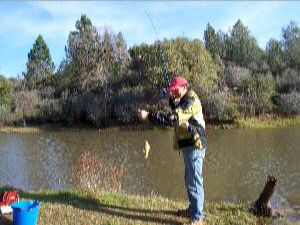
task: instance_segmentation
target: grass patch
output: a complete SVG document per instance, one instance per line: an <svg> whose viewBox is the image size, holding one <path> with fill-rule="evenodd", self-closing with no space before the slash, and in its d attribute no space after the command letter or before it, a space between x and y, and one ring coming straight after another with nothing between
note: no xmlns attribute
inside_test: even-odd
<svg viewBox="0 0 300 225"><path fill-rule="evenodd" d="M26 199L36 199L40 201L40 207L38 220L38 224L48 225L57 224L83 224L87 225L102 224L120 225L139 224L183 224L188 222L188 219L176 216L177 209L181 209L187 207L187 202L183 201L174 201L156 195L145 196L129 195L124 193L118 192L88 191L72 190L66 191L40 191L20 192L20 197ZM269 224L270 221L252 215L248 210L248 205L224 202L218 203L206 202L205 206L206 218L206 224L216 224L220 225L237 224L245 225L260 224ZM12 225L12 215L0 216L0 225ZM0 189L1 193L4 188Z"/></svg>
<svg viewBox="0 0 300 225"><path fill-rule="evenodd" d="M8 126L10 127L4 126L6 127L0 127L0 132L5 133L36 133L41 131L42 129L38 127L12 127Z"/></svg>
<svg viewBox="0 0 300 225"><path fill-rule="evenodd" d="M288 117L282 117L274 115L265 115L263 116L254 117L248 118L244 118L240 119L236 122L236 126L239 128L268 128L287 127L300 126L300 116Z"/></svg>

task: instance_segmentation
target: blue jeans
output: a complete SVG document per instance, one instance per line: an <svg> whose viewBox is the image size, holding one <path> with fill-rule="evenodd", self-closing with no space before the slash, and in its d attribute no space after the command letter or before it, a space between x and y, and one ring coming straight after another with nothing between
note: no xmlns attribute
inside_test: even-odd
<svg viewBox="0 0 300 225"><path fill-rule="evenodd" d="M192 221L200 219L204 217L204 212L203 208L204 204L204 190L203 186L202 167L205 155L206 149L204 148L200 149L194 148L186 148L182 150L184 159L185 169L185 183L187 191L189 202L189 211L192 217Z"/></svg>

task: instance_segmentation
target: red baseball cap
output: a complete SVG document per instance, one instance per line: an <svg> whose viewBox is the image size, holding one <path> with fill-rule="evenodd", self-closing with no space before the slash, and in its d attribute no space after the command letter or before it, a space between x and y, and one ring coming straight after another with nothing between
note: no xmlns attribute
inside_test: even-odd
<svg viewBox="0 0 300 225"><path fill-rule="evenodd" d="M169 91L173 91L174 90L178 87L182 86L186 86L188 85L188 81L183 77L179 76L177 76L172 79L170 84L168 88Z"/></svg>

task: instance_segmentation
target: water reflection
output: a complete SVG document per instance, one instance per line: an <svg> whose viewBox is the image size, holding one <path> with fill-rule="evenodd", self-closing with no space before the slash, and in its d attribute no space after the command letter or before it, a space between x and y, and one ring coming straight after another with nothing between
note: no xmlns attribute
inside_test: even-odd
<svg viewBox="0 0 300 225"><path fill-rule="evenodd" d="M95 154L90 153L89 151L84 151L79 157L75 159L73 166L72 178L74 186L81 189L106 190L111 190L122 191L122 181L124 173L124 165L112 165L110 161Z"/></svg>
<svg viewBox="0 0 300 225"><path fill-rule="evenodd" d="M1 174L0 177L0 183L2 186L9 185L18 186L22 186L26 188L31 188L27 171L28 164L24 150L23 142L21 138L16 135L4 134L0 136L1 149L0 154L1 154L0 169Z"/></svg>

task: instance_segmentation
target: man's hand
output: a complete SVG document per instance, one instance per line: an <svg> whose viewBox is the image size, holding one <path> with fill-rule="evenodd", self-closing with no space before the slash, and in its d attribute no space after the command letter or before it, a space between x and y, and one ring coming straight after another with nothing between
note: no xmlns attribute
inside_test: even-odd
<svg viewBox="0 0 300 225"><path fill-rule="evenodd" d="M187 122L182 122L184 123L180 124L180 128L181 127L185 129L188 130L189 126L189 122L185 121Z"/></svg>
<svg viewBox="0 0 300 225"><path fill-rule="evenodd" d="M149 117L149 112L143 109L138 109L137 115L139 119L139 120L144 121L148 121L149 120L148 115Z"/></svg>

